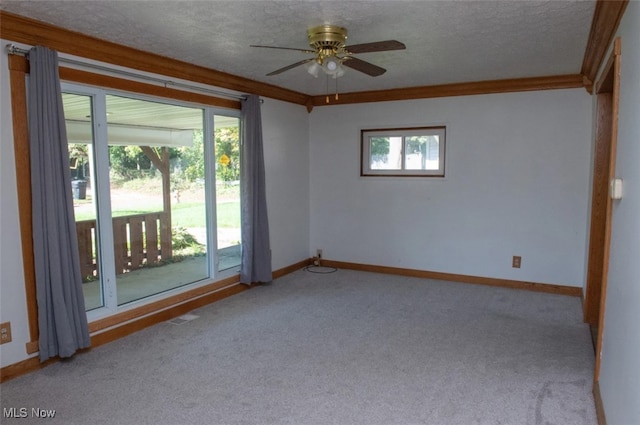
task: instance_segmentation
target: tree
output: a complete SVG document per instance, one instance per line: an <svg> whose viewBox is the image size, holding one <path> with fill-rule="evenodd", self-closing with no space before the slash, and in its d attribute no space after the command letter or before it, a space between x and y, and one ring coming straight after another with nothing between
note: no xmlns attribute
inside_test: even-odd
<svg viewBox="0 0 640 425"><path fill-rule="evenodd" d="M70 161L70 166L73 179L85 179L85 165L88 160L88 148L86 144L80 144L70 143L68 146L69 157Z"/></svg>
<svg viewBox="0 0 640 425"><path fill-rule="evenodd" d="M112 170L122 178L127 179L138 177L142 174L143 170L149 170L151 167L151 161L142 151L138 146L132 145L127 145L123 146L117 145L111 145L109 149L110 165Z"/></svg>
<svg viewBox="0 0 640 425"><path fill-rule="evenodd" d="M193 144L191 147L182 148L181 158L186 165L184 172L186 180L193 182L199 179L204 179L204 156L203 133L201 130L194 131Z"/></svg>
<svg viewBox="0 0 640 425"><path fill-rule="evenodd" d="M216 178L222 181L227 182L239 180L240 176L240 154L239 131L239 127L235 126L234 127L220 128L216 129L214 134L215 140L216 170Z"/></svg>
<svg viewBox="0 0 640 425"><path fill-rule="evenodd" d="M371 144L370 148L371 156L383 156L389 154L390 147L390 143L388 137L371 137L370 142Z"/></svg>
<svg viewBox="0 0 640 425"><path fill-rule="evenodd" d="M215 129L214 135L215 149L215 158L216 176L217 180L226 182L239 180L240 172L240 156L239 127L220 128ZM172 153L171 158L179 157L184 168L184 179L190 182L194 182L205 177L204 139L202 130L194 130L193 141L192 146L175 149L171 149ZM223 156L229 160L222 160Z"/></svg>

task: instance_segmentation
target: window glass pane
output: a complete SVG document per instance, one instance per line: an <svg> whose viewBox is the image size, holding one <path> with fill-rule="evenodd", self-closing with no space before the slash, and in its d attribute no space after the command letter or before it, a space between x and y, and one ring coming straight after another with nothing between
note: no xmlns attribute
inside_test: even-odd
<svg viewBox="0 0 640 425"><path fill-rule="evenodd" d="M100 278L98 231L96 224L96 206L94 166L94 158L92 124L92 100L91 96L63 93L63 104L67 134L71 177L72 181L70 189L72 193L78 242L80 265L85 306L87 311L104 306L104 291Z"/></svg>
<svg viewBox="0 0 640 425"><path fill-rule="evenodd" d="M424 135L422 136L414 136L406 137L405 144L405 168L408 170L439 170L439 135Z"/></svg>
<svg viewBox="0 0 640 425"><path fill-rule="evenodd" d="M400 177L409 176L432 177L445 177L445 144L446 126L430 127L424 127L397 128L361 130L362 155L360 171L362 176L383 176Z"/></svg>
<svg viewBox="0 0 640 425"><path fill-rule="evenodd" d="M214 133L216 164L216 202L218 265L218 271L227 270L239 266L241 261L240 190L240 137L239 118L214 115Z"/></svg>
<svg viewBox="0 0 640 425"><path fill-rule="evenodd" d="M197 281L208 277L206 215L203 140L203 111L198 109L108 95L106 97L110 174L110 194L112 214L118 306L136 300Z"/></svg>
<svg viewBox="0 0 640 425"><path fill-rule="evenodd" d="M398 170L402 169L402 137L388 136L369 137L370 145L370 169L375 170Z"/></svg>

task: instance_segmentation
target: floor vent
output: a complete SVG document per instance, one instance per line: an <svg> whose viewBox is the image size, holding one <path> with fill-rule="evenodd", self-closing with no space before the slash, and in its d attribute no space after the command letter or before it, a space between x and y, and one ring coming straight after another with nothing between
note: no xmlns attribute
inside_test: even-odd
<svg viewBox="0 0 640 425"><path fill-rule="evenodd" d="M176 325L181 325L188 322L198 318L199 316L191 314L184 314L186 315L179 316L171 320L169 320L169 323Z"/></svg>

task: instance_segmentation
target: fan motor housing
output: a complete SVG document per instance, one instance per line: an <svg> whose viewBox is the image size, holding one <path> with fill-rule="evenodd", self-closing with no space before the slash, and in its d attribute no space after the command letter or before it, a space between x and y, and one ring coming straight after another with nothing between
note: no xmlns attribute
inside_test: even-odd
<svg viewBox="0 0 640 425"><path fill-rule="evenodd" d="M344 48L347 37L347 32L346 28L330 25L322 25L315 27L309 28L307 32L310 45L320 51L331 49L334 53Z"/></svg>

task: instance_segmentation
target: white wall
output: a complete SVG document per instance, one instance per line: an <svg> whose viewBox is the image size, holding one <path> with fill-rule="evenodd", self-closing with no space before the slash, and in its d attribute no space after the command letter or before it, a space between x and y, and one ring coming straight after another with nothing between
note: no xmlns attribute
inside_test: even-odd
<svg viewBox="0 0 640 425"><path fill-rule="evenodd" d="M10 91L7 55L3 52L0 57L0 201L0 322L11 322L12 342L0 345L0 366L5 366L27 358L25 345L29 340L25 295L24 278L17 201L17 190L13 141ZM2 41L2 46L8 43Z"/></svg>
<svg viewBox="0 0 640 425"><path fill-rule="evenodd" d="M608 425L619 425L640 424L640 191L640 45L638 41L640 37L640 2L630 1L617 33L622 39L619 113L616 175L624 180L624 198L619 201L614 201L609 269L604 326L603 346L601 362L600 388Z"/></svg>
<svg viewBox="0 0 640 425"><path fill-rule="evenodd" d="M502 94L355 105L319 107L313 110L310 121L311 191L311 253L322 247L326 259L433 271L577 286L583 285L589 189L591 134L591 98L584 89ZM359 177L360 129L438 124L447 125L446 179ZM512 255L522 255L522 269L511 268Z"/></svg>
<svg viewBox="0 0 640 425"><path fill-rule="evenodd" d="M265 99L262 109L262 119L265 155L266 186L268 199L267 203L271 235L272 263L274 269L285 267L307 258L309 242L309 183L308 114L305 107L269 99ZM9 79L6 54L0 54L0 153L0 200L0 322L11 322L13 342L0 345L0 368L27 359L25 345L29 339L17 201L17 191L13 142ZM9 42L2 41L3 46Z"/></svg>
<svg viewBox="0 0 640 425"><path fill-rule="evenodd" d="M309 244L309 156L308 133L308 114L305 107L266 98L262 106L263 138L265 154L265 167L268 211L272 252L272 265L275 270L295 263L307 258L307 252Z"/></svg>

